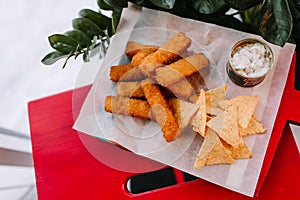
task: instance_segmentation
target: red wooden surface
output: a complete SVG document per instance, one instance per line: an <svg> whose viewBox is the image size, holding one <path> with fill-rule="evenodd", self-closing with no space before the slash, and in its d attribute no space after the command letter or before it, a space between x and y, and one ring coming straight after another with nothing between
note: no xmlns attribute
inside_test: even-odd
<svg viewBox="0 0 300 200"><path fill-rule="evenodd" d="M179 184L135 195L129 193L125 188L126 181L135 173L122 172L112 168L102 163L91 154L83 143L87 142L105 153L112 152L111 159L121 162L123 156L118 155L130 154L126 158L128 162L139 160L150 166L156 166L155 162L146 159L120 149L110 144L85 134L79 133L71 128L74 122L73 115L79 112L80 106L72 107L72 104L81 105L91 86L76 89L76 98L73 100L73 91L70 91L34 101L29 103L29 114L34 162L38 194L39 200L71 199L131 199L136 200L143 199L181 199L186 199L190 200L197 199L252 199L250 198L200 179L189 182L184 182L179 170L175 171L176 177ZM271 139L264 163L258 186L261 190L254 199L300 199L300 159L298 151L290 130L286 122L291 121L300 122L300 93L293 89L294 80L295 60L294 58L291 68ZM271 161L275 154L272 164Z"/></svg>

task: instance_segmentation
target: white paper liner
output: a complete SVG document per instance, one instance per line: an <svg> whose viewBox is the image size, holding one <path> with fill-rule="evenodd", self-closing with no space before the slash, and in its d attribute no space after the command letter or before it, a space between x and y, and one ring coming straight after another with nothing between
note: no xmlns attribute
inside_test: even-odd
<svg viewBox="0 0 300 200"><path fill-rule="evenodd" d="M253 38L262 39L258 36L202 22L178 17L167 13L146 9L141 12L135 5L124 10L117 33L113 38L107 54L103 62L102 66L88 95L73 128L81 132L97 137L115 141L132 151L136 153L171 166L224 187L249 196L253 197L263 161L275 120L294 51L296 46L288 43L282 48L268 43L275 54L275 65L263 82L253 88L243 88L232 83L228 78L225 67L231 47L237 41L244 38ZM203 140L189 129L172 143L165 142L159 127L155 122L145 122L131 117L111 114L104 111L104 101L106 96L114 94L115 84L109 80L109 66L130 62L124 55L125 46L128 40L132 40L146 44L160 45L173 35L179 31L183 32L193 40L191 50L204 53L210 59L210 69L201 72L209 88L213 88L227 83L227 98L234 97L240 95L260 95L260 100L254 115L263 123L267 130L267 134L252 136L244 138L253 155L251 159L236 160L233 165L219 165L204 167L197 170L193 170L193 165Z"/></svg>

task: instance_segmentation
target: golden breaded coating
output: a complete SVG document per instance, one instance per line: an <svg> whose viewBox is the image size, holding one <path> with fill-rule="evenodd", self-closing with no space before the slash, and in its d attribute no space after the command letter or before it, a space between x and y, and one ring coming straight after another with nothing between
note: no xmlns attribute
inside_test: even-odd
<svg viewBox="0 0 300 200"><path fill-rule="evenodd" d="M184 34L184 33L180 32L171 38L165 43L156 51L150 54L146 57L143 60L140 66L139 66L142 70L144 74L148 77L152 76L155 71L157 68L170 63L182 57L182 53L191 45L191 39Z"/></svg>
<svg viewBox="0 0 300 200"><path fill-rule="evenodd" d="M128 64L127 64L116 66L111 66L110 71L110 80L114 82L123 81L135 81L144 79L145 77L141 70L138 68L133 67L130 63Z"/></svg>
<svg viewBox="0 0 300 200"><path fill-rule="evenodd" d="M144 45L134 41L128 41L126 46L125 53L128 58L131 58L139 52L146 49L147 50L149 50L153 52L154 51L158 49L158 46L150 45Z"/></svg>
<svg viewBox="0 0 300 200"><path fill-rule="evenodd" d="M201 89L207 90L207 87L204 79L200 73L198 72L196 72L191 75L187 77L186 78L193 88L193 94L200 93Z"/></svg>
<svg viewBox="0 0 300 200"><path fill-rule="evenodd" d="M147 49L143 49L138 52L133 56L131 61L131 65L135 67L140 65L140 63L141 65L143 61L145 57L146 57L150 54L157 50L157 48L145 48Z"/></svg>
<svg viewBox="0 0 300 200"><path fill-rule="evenodd" d="M193 87L192 86L187 79L181 79L181 80L175 83L170 85L167 87L166 88L178 98L186 99L189 98L193 91Z"/></svg>
<svg viewBox="0 0 300 200"><path fill-rule="evenodd" d="M205 54L199 53L201 54L195 54L186 58L183 58L179 60L164 67L158 68L156 72L155 78L158 83L163 86L166 87L169 85L179 81L181 79L189 76L196 72L197 72L204 68L208 66L209 62L207 58L203 55Z"/></svg>
<svg viewBox="0 0 300 200"><path fill-rule="evenodd" d="M118 96L133 97L139 98L144 97L144 94L139 82L118 82L117 85L116 91Z"/></svg>
<svg viewBox="0 0 300 200"><path fill-rule="evenodd" d="M104 107L106 112L114 113L116 114L129 115L135 117L139 117L145 119L150 119L150 108L149 104L145 101L141 100L133 99L127 97L113 96L107 96L105 100L105 104Z"/></svg>
<svg viewBox="0 0 300 200"><path fill-rule="evenodd" d="M173 141L180 133L180 129L172 112L170 108L169 107L167 100L166 100L158 86L158 85L155 84L153 80L148 79L141 81L141 86L145 95L146 98L151 108L151 113L162 129L163 135L166 141L169 142Z"/></svg>

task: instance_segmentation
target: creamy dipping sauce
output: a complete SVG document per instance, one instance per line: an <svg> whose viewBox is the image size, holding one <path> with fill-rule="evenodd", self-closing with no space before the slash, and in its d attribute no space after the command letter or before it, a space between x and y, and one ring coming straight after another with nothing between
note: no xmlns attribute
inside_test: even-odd
<svg viewBox="0 0 300 200"><path fill-rule="evenodd" d="M250 43L245 45L238 47L230 59L230 63L233 69L239 74L245 77L254 78L260 77L265 75L271 67L272 65L273 57L272 59L272 54L263 44L259 43Z"/></svg>

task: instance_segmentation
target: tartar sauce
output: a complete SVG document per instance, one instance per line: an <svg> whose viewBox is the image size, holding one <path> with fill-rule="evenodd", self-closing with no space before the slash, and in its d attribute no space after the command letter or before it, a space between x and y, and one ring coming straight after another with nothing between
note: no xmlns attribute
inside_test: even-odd
<svg viewBox="0 0 300 200"><path fill-rule="evenodd" d="M232 56L230 61L232 68L234 68L236 72L243 76L253 78L260 77L266 74L271 67L272 65L272 55L266 48L263 44L259 43L250 43L246 45L238 48Z"/></svg>

